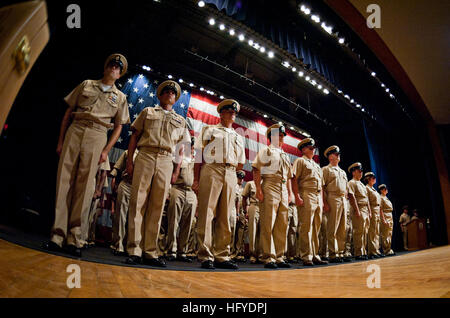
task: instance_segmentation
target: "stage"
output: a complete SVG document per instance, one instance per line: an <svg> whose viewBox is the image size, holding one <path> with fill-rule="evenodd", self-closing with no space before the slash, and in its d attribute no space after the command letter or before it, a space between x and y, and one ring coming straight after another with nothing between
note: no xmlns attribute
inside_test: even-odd
<svg viewBox="0 0 450 318"><path fill-rule="evenodd" d="M322 267L304 268L296 263L292 269L280 270L265 270L215 271L173 270L176 266L166 269L137 268L86 261L51 254L22 246L0 239L0 297L30 297L87 298L95 297L160 298L238 298L242 297L261 298L349 298L431 298L450 297L450 246L438 247L374 260L354 262ZM67 267L72 264L80 265L81 288L68 289L66 282L71 272L67 273ZM373 264L379 265L380 288L369 288L367 282L375 267L368 267Z"/></svg>

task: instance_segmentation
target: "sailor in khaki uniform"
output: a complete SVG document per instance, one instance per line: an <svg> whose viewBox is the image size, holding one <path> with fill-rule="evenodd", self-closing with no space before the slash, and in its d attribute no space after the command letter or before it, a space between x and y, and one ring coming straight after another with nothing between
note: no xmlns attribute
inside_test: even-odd
<svg viewBox="0 0 450 318"><path fill-rule="evenodd" d="M411 220L409 215L408 212L408 206L403 206L402 209L402 213L399 219L399 225L400 223L403 239L404 250L408 250L408 240L407 225L410 221Z"/></svg>
<svg viewBox="0 0 450 318"><path fill-rule="evenodd" d="M381 210L380 211L381 198L380 194L375 190L374 185L376 182L376 175L372 172L367 172L364 176L365 181L368 194L371 211L371 216L369 229L368 240L368 254L370 259L382 257L379 248L380 225L380 221L384 223L385 222L384 217Z"/></svg>
<svg viewBox="0 0 450 318"><path fill-rule="evenodd" d="M313 159L315 147L315 140L311 138L305 138L297 146L302 153L302 157L296 159L293 165L293 169L296 181L293 185L293 190L296 195L299 194L302 201L299 207L299 219L300 225L299 229L300 251L300 256L304 266L323 265L329 263L320 258L319 253L319 235L322 218L323 200L323 194L322 190L323 184L323 177L321 168Z"/></svg>
<svg viewBox="0 0 450 318"><path fill-rule="evenodd" d="M243 200L243 208L248 218L249 247L250 263L255 264L261 256L261 252L259 243L260 229L260 217L259 202L256 196L256 186L253 180L246 183L242 194Z"/></svg>
<svg viewBox="0 0 450 318"><path fill-rule="evenodd" d="M293 177L291 165L288 155L282 150L285 134L285 127L276 123L267 129L266 136L268 141L270 141L270 145L260 150L252 164L253 170L253 174L256 187L256 195L260 203L260 241L262 252L261 260L266 268L288 268L292 266L284 261L286 250L288 219L288 211L289 199L291 196L291 188L290 184Z"/></svg>
<svg viewBox="0 0 450 318"><path fill-rule="evenodd" d="M362 167L361 163L357 162L349 166L348 170L352 175L353 179L348 182L350 202L352 209L353 243L354 241L354 255L356 260L361 260L368 259L367 252L367 245L369 226L370 225L371 211L368 196L367 189L360 180L362 177Z"/></svg>
<svg viewBox="0 0 450 318"><path fill-rule="evenodd" d="M245 162L245 151L243 138L231 127L240 108L239 102L231 99L225 99L217 106L217 110L220 115L220 123L216 125L210 125L204 126L195 143L196 155L193 190L198 193L198 219L197 223L198 243L198 260L202 262L202 268L215 269L214 265L220 268L237 269L237 265L230 261L230 245L231 239L230 216L235 200L235 189L237 182L236 170L241 170ZM214 235L214 247L212 245Z"/></svg>
<svg viewBox="0 0 450 318"><path fill-rule="evenodd" d="M329 255L331 263L339 263L345 261L351 261L351 258L344 256L345 249L346 235L347 212L348 206L347 200L348 190L348 180L345 171L339 167L340 157L340 148L334 144L325 150L324 155L329 161L328 165L322 168L324 184L323 186L325 199L324 204L324 212L327 216L327 238Z"/></svg>
<svg viewBox="0 0 450 318"><path fill-rule="evenodd" d="M86 80L77 86L70 94L65 97L65 101L69 106L62 121L58 143L56 152L60 155L57 174L55 220L52 228L50 242L44 243L44 248L54 251L61 251L63 244L67 244L68 252L76 256L81 256L81 218L88 215L91 202L95 188L95 178L99 165L106 161L108 153L119 137L122 129L122 125L129 123L128 103L125 95L113 84L127 71L127 62L124 56L119 54L114 54L108 57L104 65L104 74L102 80ZM108 141L107 132L110 127L114 129Z"/></svg>
<svg viewBox="0 0 450 318"><path fill-rule="evenodd" d="M386 222L381 222L380 226L381 238L381 244L384 255L389 256L395 255L395 254L391 247L392 240L393 226L393 216L392 218L393 207L392 203L387 196L388 192L387 186L384 184L378 185L378 190L380 191L381 197L380 211L382 211L385 221Z"/></svg>
<svg viewBox="0 0 450 318"><path fill-rule="evenodd" d="M127 175L126 164L128 157L128 150L125 150L116 162L110 174L112 176L111 185L113 193L113 197L115 197L115 210L113 216L112 241L111 248L114 254L118 256L125 255L125 249L126 243L125 239L126 233L126 225L128 214L132 183L132 176ZM133 163L139 151L136 149L133 156ZM116 188L116 186L118 179L120 182Z"/></svg>
<svg viewBox="0 0 450 318"><path fill-rule="evenodd" d="M170 200L167 212L168 223L167 238L167 259L172 260L177 259L178 261L191 262L192 260L187 257L188 242L192 227L194 217L197 207L197 199L196 195L192 189L192 185L194 180L194 165L195 161L194 154L194 138L191 138L191 155L183 157L181 167L174 163L175 168L172 177L172 186L170 192Z"/></svg>
<svg viewBox="0 0 450 318"><path fill-rule="evenodd" d="M176 82L168 80L160 84L157 89L157 93L161 106L149 107L143 109L131 126L133 133L129 142L127 165L127 173L133 176L128 223L128 233L127 250L130 257L125 261L130 264L139 264L144 258L144 263L154 266L165 267L165 261L159 257L158 244L158 236L160 231L162 214L169 189L173 170L173 155L179 156L177 163L181 165L184 147L191 142L185 119L171 108L180 97L180 86ZM140 150L133 164L133 157L136 147Z"/></svg>
<svg viewBox="0 0 450 318"><path fill-rule="evenodd" d="M244 251L244 243L245 237L248 233L248 223L247 216L243 209L242 201L243 201L242 195L243 189L242 185L245 177L245 173L242 169L237 172L237 178L238 182L236 188L236 199L235 210L239 212L236 215L236 231L234 245L234 251L231 257L239 262L245 262Z"/></svg>

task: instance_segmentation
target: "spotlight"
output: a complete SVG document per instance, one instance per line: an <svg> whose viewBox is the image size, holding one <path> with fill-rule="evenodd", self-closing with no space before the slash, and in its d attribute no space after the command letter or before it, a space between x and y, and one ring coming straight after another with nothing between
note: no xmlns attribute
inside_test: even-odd
<svg viewBox="0 0 450 318"><path fill-rule="evenodd" d="M253 40L250 39L248 42L249 45L252 46L253 46L253 42L254 44Z"/></svg>
<svg viewBox="0 0 450 318"><path fill-rule="evenodd" d="M223 97L221 94L220 99L224 99L224 95Z"/></svg>
<svg viewBox="0 0 450 318"><path fill-rule="evenodd" d="M261 46L257 43L255 43L253 47L256 49L259 49L260 47Z"/></svg>
<svg viewBox="0 0 450 318"><path fill-rule="evenodd" d="M243 34L240 34L238 38L239 38L240 41L244 41L245 37Z"/></svg>
<svg viewBox="0 0 450 318"><path fill-rule="evenodd" d="M351 103L353 104L354 103L354 99L351 99L350 102Z"/></svg>
<svg viewBox="0 0 450 318"><path fill-rule="evenodd" d="M316 15L312 15L311 18L311 19L317 23L321 22L320 21L320 17Z"/></svg>
<svg viewBox="0 0 450 318"><path fill-rule="evenodd" d="M373 72L372 71L371 76L375 77L377 75L375 74L377 73Z"/></svg>
<svg viewBox="0 0 450 318"><path fill-rule="evenodd" d="M297 74L301 77L305 76L303 75L305 74L301 71Z"/></svg>
<svg viewBox="0 0 450 318"><path fill-rule="evenodd" d="M330 92L326 89L324 89L323 91L327 96L329 93Z"/></svg>
<svg viewBox="0 0 450 318"><path fill-rule="evenodd" d="M204 88L202 87L200 87L200 91L204 91Z"/></svg>
<svg viewBox="0 0 450 318"><path fill-rule="evenodd" d="M383 87L384 89L385 85L384 82L383 84L382 82L381 87Z"/></svg>
<svg viewBox="0 0 450 318"><path fill-rule="evenodd" d="M192 83L189 84L190 87L194 87L194 84Z"/></svg>
<svg viewBox="0 0 450 318"><path fill-rule="evenodd" d="M210 26L215 25L215 21L212 17L210 20L209 18L209 24L212 25Z"/></svg>
<svg viewBox="0 0 450 318"><path fill-rule="evenodd" d="M179 83L183 83L183 79L180 78L179 81Z"/></svg>
<svg viewBox="0 0 450 318"><path fill-rule="evenodd" d="M307 16L308 15L312 12L311 11L309 8L305 8L304 12Z"/></svg>
<svg viewBox="0 0 450 318"><path fill-rule="evenodd" d="M296 72L296 68L294 66L292 69L293 72Z"/></svg>
<svg viewBox="0 0 450 318"><path fill-rule="evenodd" d="M389 88L385 88L387 89L384 91L389 92L390 91Z"/></svg>
<svg viewBox="0 0 450 318"><path fill-rule="evenodd" d="M337 93L342 94L342 91L340 90L337 91L339 92Z"/></svg>
<svg viewBox="0 0 450 318"><path fill-rule="evenodd" d="M289 62L285 61L281 64L287 68L289 68L290 67Z"/></svg>
<svg viewBox="0 0 450 318"><path fill-rule="evenodd" d="M306 81L309 81L310 79L309 75L308 77L307 75L305 78Z"/></svg>
<svg viewBox="0 0 450 318"><path fill-rule="evenodd" d="M268 115L266 114L263 115L264 118L268 118Z"/></svg>
<svg viewBox="0 0 450 318"><path fill-rule="evenodd" d="M283 124L280 120L279 125L283 125Z"/></svg>
<svg viewBox="0 0 450 318"><path fill-rule="evenodd" d="M340 44L344 44L345 40L344 38L339 38L339 42Z"/></svg>
<svg viewBox="0 0 450 318"><path fill-rule="evenodd" d="M318 85L317 89L318 87L318 89L322 89L322 85Z"/></svg>
<svg viewBox="0 0 450 318"><path fill-rule="evenodd" d="M294 127L292 126L289 127L291 128L289 129L294 130Z"/></svg>
<svg viewBox="0 0 450 318"><path fill-rule="evenodd" d="M173 78L172 75L168 75L168 78L171 79Z"/></svg>
<svg viewBox="0 0 450 318"><path fill-rule="evenodd" d="M274 54L271 50L269 53L268 51L268 56L269 58L273 58L274 56Z"/></svg>
<svg viewBox="0 0 450 318"><path fill-rule="evenodd" d="M204 7L205 6L205 2L203 1L199 1L198 4L199 7Z"/></svg>
<svg viewBox="0 0 450 318"><path fill-rule="evenodd" d="M219 29L221 30L225 30L225 25L224 24L220 24Z"/></svg>
<svg viewBox="0 0 450 318"><path fill-rule="evenodd" d="M235 33L234 29L230 29L229 33L232 37L233 35L234 37Z"/></svg>
<svg viewBox="0 0 450 318"><path fill-rule="evenodd" d="M263 47L261 47L260 50L260 52L264 53L265 52L265 48Z"/></svg>

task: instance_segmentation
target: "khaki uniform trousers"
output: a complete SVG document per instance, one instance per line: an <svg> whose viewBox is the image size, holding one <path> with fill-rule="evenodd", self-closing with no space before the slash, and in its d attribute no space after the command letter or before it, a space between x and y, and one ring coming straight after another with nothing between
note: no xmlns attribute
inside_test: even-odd
<svg viewBox="0 0 450 318"><path fill-rule="evenodd" d="M322 220L319 233L319 254L321 258L327 258L329 257L328 248L327 233L327 229L328 213L323 213L322 211Z"/></svg>
<svg viewBox="0 0 450 318"><path fill-rule="evenodd" d="M198 201L197 240L198 238L198 260L202 262L208 260L222 262L230 260L230 253L231 233L230 218L235 202L235 192L237 181L236 171L234 167L221 164L204 164L201 169L199 184Z"/></svg>
<svg viewBox="0 0 450 318"><path fill-rule="evenodd" d="M120 252L125 252L124 242L126 246L125 235L126 237L126 225L128 214L131 192L131 184L125 181L121 181L118 187L117 192L117 196L116 207L113 219L112 242L113 248Z"/></svg>
<svg viewBox="0 0 450 318"><path fill-rule="evenodd" d="M356 257L358 256L367 255L367 248L368 234L370 223L368 210L367 205L363 205L359 206L360 214L359 218L353 210L352 217L353 234L354 252L354 256Z"/></svg>
<svg viewBox="0 0 450 318"><path fill-rule="evenodd" d="M96 175L99 167L98 162L101 154L107 142L107 130L105 127L95 123L86 121L74 121L67 130L65 135L63 147L58 166L56 191L55 220L51 232L51 241L62 247L64 240L70 245L74 245L81 249L83 243L81 225L82 219L89 217L89 212L95 188Z"/></svg>
<svg viewBox="0 0 450 318"><path fill-rule="evenodd" d="M231 258L232 257L234 257L236 253L236 249L235 245L236 241L236 231L237 219L235 206L233 206L232 211L230 215L230 220L229 220L231 232L230 251Z"/></svg>
<svg viewBox="0 0 450 318"><path fill-rule="evenodd" d="M298 216L297 207L294 205L289 204L288 215L288 221L287 240L287 244L286 257L291 260L295 257L296 257L297 241L298 231Z"/></svg>
<svg viewBox="0 0 450 318"><path fill-rule="evenodd" d="M405 226L401 226L402 230L403 241L404 249L407 250L408 248L408 236L407 227Z"/></svg>
<svg viewBox="0 0 450 318"><path fill-rule="evenodd" d="M299 229L300 251L300 258L304 261L320 260L319 251L319 234L322 218L322 193L315 191L301 190L300 195L304 202L304 204L299 207L299 220L300 224Z"/></svg>
<svg viewBox="0 0 450 318"><path fill-rule="evenodd" d="M186 256L191 257L196 257L197 255L197 217L194 216L193 221L191 226L191 230L188 241L188 245L187 254Z"/></svg>
<svg viewBox="0 0 450 318"><path fill-rule="evenodd" d="M350 205L347 199L345 199L345 201L346 221L345 232L346 232L345 237L345 246L344 257L352 257L353 253L353 232L352 219L352 215L350 207Z"/></svg>
<svg viewBox="0 0 450 318"><path fill-rule="evenodd" d="M371 205L371 215L369 228L368 239L368 254L371 255L380 254L379 247L380 224L380 207L372 207Z"/></svg>
<svg viewBox="0 0 450 318"><path fill-rule="evenodd" d="M246 224L246 220L245 215L241 213L238 218L236 226L235 247L234 257L237 257L241 259L244 258L244 248L245 238L248 237L248 224Z"/></svg>
<svg viewBox="0 0 450 318"><path fill-rule="evenodd" d="M266 264L271 262L275 262L279 263L284 261L284 256L286 252L289 200L288 199L288 191L285 183L282 182L281 178L275 177L263 177L262 190L264 198L263 202L260 202L260 241L262 252L261 261Z"/></svg>
<svg viewBox="0 0 450 318"><path fill-rule="evenodd" d="M254 203L248 207L248 217L249 247L249 253L252 258L259 259L261 255L260 242L259 243L260 233L260 218L259 205Z"/></svg>
<svg viewBox="0 0 450 318"><path fill-rule="evenodd" d="M393 254L393 252L391 248L392 240L393 226L393 222L392 213L384 213L384 217L386 221L387 225L382 222L380 224L380 230L381 234L382 244L383 253L387 255L392 254Z"/></svg>
<svg viewBox="0 0 450 318"><path fill-rule="evenodd" d="M343 195L340 196L329 193L327 197L327 202L330 208L330 210L326 213L327 219L327 237L329 256L331 258L344 257L345 246L346 240L346 233L347 213L346 209L347 205L345 196Z"/></svg>
<svg viewBox="0 0 450 318"><path fill-rule="evenodd" d="M168 223L167 240L167 254L175 256L177 254L180 256L186 256L190 234L191 234L193 221L197 205L197 199L196 195L192 189L181 186L173 185L170 191L170 200L167 212Z"/></svg>
<svg viewBox="0 0 450 318"><path fill-rule="evenodd" d="M87 242L93 242L95 241L96 227L98 216L102 209L100 207L99 209L100 201L103 197L103 194L102 196L92 201L91 208L89 215L88 223L89 227L87 235Z"/></svg>
<svg viewBox="0 0 450 318"><path fill-rule="evenodd" d="M170 153L166 152L148 152L144 149L140 149L139 153L136 157L134 167L128 222L128 234L127 251L129 255L142 256L145 258L158 258L160 253L158 246L158 240L161 224L162 215L169 188L171 175L173 170L172 157Z"/></svg>

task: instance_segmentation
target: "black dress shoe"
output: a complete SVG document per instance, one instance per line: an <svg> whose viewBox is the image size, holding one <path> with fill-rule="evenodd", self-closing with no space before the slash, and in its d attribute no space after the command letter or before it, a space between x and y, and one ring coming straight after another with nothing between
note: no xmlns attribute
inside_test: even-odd
<svg viewBox="0 0 450 318"><path fill-rule="evenodd" d="M126 264L135 265L142 264L142 258L138 256L132 255L128 257L125 261Z"/></svg>
<svg viewBox="0 0 450 318"><path fill-rule="evenodd" d="M329 261L329 263L341 263L343 262L341 258L337 257L333 258L332 257Z"/></svg>
<svg viewBox="0 0 450 318"><path fill-rule="evenodd" d="M62 248L57 244L52 241L48 241L43 243L42 248L49 251L58 252L64 252Z"/></svg>
<svg viewBox="0 0 450 318"><path fill-rule="evenodd" d="M144 264L147 265L157 267L167 267L166 263L163 258L144 258L143 261Z"/></svg>
<svg viewBox="0 0 450 318"><path fill-rule="evenodd" d="M192 259L189 258L185 256L177 256L176 260L179 261L183 262L192 263Z"/></svg>
<svg viewBox="0 0 450 318"><path fill-rule="evenodd" d="M377 254L380 258L384 258L386 255L382 253L381 254Z"/></svg>
<svg viewBox="0 0 450 318"><path fill-rule="evenodd" d="M325 261L329 261L329 258L327 257L321 257L321 260Z"/></svg>
<svg viewBox="0 0 450 318"><path fill-rule="evenodd" d="M177 258L173 255L168 255L164 258L168 261L175 261L176 259Z"/></svg>
<svg viewBox="0 0 450 318"><path fill-rule="evenodd" d="M328 264L328 261L320 260L313 260L313 263L316 265L324 265Z"/></svg>
<svg viewBox="0 0 450 318"><path fill-rule="evenodd" d="M374 259L376 257L373 255L369 255L368 259L369 258L370 259Z"/></svg>
<svg viewBox="0 0 450 318"><path fill-rule="evenodd" d="M291 265L285 262L281 262L276 264L278 268L291 268Z"/></svg>
<svg viewBox="0 0 450 318"><path fill-rule="evenodd" d="M304 261L302 262L303 266L314 266L314 263L311 261Z"/></svg>
<svg viewBox="0 0 450 318"><path fill-rule="evenodd" d="M77 257L81 257L82 256L81 251L82 250L78 248L74 245L67 245L66 248L67 253L68 253L73 256Z"/></svg>
<svg viewBox="0 0 450 318"><path fill-rule="evenodd" d="M266 263L264 266L265 268L274 269L278 268L277 264L274 262L268 262L270 263Z"/></svg>
<svg viewBox="0 0 450 318"><path fill-rule="evenodd" d="M219 268L228 269L238 269L238 265L235 263L231 261L226 261L222 262L216 262L214 263L215 267Z"/></svg>
<svg viewBox="0 0 450 318"><path fill-rule="evenodd" d="M343 260L345 262L352 262L352 258L350 257L344 257Z"/></svg>
<svg viewBox="0 0 450 318"><path fill-rule="evenodd" d="M357 256L356 255L355 260L365 260L365 258L362 254L361 256Z"/></svg>
<svg viewBox="0 0 450 318"><path fill-rule="evenodd" d="M206 260L208 261L203 261L201 264L201 268L208 269L215 269L215 268L212 261L210 260Z"/></svg>
<svg viewBox="0 0 450 318"><path fill-rule="evenodd" d="M125 256L128 254L124 251L113 250L113 255L118 256Z"/></svg>
<svg viewBox="0 0 450 318"><path fill-rule="evenodd" d="M364 259L367 260L368 260L368 255L364 255Z"/></svg>

